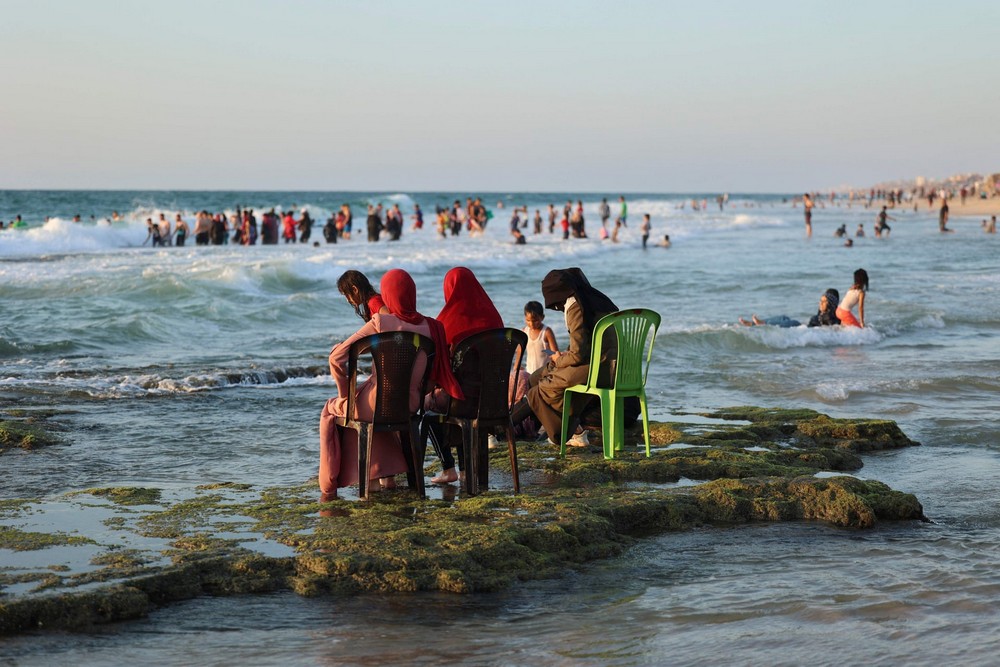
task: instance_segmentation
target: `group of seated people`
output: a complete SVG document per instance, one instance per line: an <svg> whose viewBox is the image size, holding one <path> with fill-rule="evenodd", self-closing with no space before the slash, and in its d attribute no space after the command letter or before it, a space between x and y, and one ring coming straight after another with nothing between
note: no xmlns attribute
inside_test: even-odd
<svg viewBox="0 0 1000 667"><path fill-rule="evenodd" d="M335 420L346 416L349 387L348 366L351 344L367 336L384 332L403 331L421 334L434 341L435 351L425 396L420 395L420 380L426 367L418 364L410 383L410 410L415 413L421 405L428 411L445 413L450 399L466 400L466 393L479 390L452 373L452 354L458 345L471 334L504 327L503 319L473 272L465 267L455 267L446 274L443 285L445 304L437 318L425 316L416 309L416 284L406 271L394 268L383 275L377 292L363 273L351 270L341 276L337 287L366 323L355 333L332 349L329 358L330 372L336 383L338 395L328 400L321 413L319 483L323 501L336 498L338 488L358 484L358 440L356 431L338 426ZM618 311L616 304L590 284L580 268L550 270L540 285L546 309L564 312L570 346L564 351L553 350L546 362L531 374L521 371L514 379L512 422L535 420L551 438L561 432L564 389L586 381L590 366L591 340L595 324L602 316ZM397 433L378 432L373 435L370 489L395 487L394 476L408 470ZM377 378L371 377L356 386L354 418L370 421L374 413ZM430 481L444 484L457 481L456 464L446 437L438 440L443 472ZM612 340L603 345L602 370L609 367L617 349ZM581 414L588 396L573 397L573 414ZM578 426L575 444L587 444L580 437L582 428ZM547 334L533 337L529 331L529 339L554 340ZM418 475L423 462L416 462Z"/></svg>

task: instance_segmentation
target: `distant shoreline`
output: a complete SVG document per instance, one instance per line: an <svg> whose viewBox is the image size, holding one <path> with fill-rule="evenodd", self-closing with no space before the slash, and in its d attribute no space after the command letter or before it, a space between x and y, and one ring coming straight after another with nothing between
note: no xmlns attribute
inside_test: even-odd
<svg viewBox="0 0 1000 667"><path fill-rule="evenodd" d="M1000 198L995 197L986 199L968 197L964 205L958 196L948 199L950 217L983 217L988 218L994 215L1000 215ZM918 211L939 212L941 207L940 200L936 199L933 207L928 209L926 198L918 201ZM897 206L897 210L901 208L912 210L913 202L909 202L901 207Z"/></svg>

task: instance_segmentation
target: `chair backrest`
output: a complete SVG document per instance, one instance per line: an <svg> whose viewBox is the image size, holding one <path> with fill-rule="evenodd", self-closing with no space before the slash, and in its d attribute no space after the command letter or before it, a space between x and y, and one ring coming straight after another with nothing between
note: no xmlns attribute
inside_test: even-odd
<svg viewBox="0 0 1000 667"><path fill-rule="evenodd" d="M498 328L474 334L460 341L453 355L453 371L462 384L467 400L450 402L448 416L475 417L481 420L500 420L509 416L511 403L510 385L512 373L520 369L521 360L527 345L527 335L522 331L511 328ZM472 391L466 390L467 384Z"/></svg>
<svg viewBox="0 0 1000 667"><path fill-rule="evenodd" d="M370 352L372 359L372 371L377 380L375 405L372 423L377 424L401 424L407 422L414 413L410 407L411 384L419 363L423 360L423 368L420 372L418 396L423 397L435 354L434 343L430 338L414 332L394 331L370 335L353 343L350 350L349 365L350 389L349 410L356 394L357 359L360 355ZM418 412L423 400L418 402ZM353 419L352 412L347 413Z"/></svg>
<svg viewBox="0 0 1000 667"><path fill-rule="evenodd" d="M601 386L598 381L603 343L607 330L612 329L617 340L617 353L612 361L613 367L609 388L620 390L641 389L645 384L655 336L661 321L661 316L653 310L639 308L623 310L603 316L595 325L592 343L591 360L587 384L592 387ZM647 349L648 338L648 350L643 361L643 354Z"/></svg>

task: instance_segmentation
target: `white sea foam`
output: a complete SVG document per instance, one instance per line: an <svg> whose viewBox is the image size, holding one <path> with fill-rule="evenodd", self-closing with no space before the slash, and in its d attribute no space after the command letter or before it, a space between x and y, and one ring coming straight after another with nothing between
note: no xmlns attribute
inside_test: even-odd
<svg viewBox="0 0 1000 667"><path fill-rule="evenodd" d="M747 336L771 348L780 349L807 347L853 346L876 344L884 339L883 334L873 327L862 328L837 326L829 327L808 327L804 325L798 327L784 328L769 326L744 327L740 325L735 325Z"/></svg>
<svg viewBox="0 0 1000 667"><path fill-rule="evenodd" d="M863 378L851 378L849 379L837 379L825 381L816 385L815 392L821 399L831 402L845 402L854 394L861 393L885 393L903 390L908 391L919 389L921 382L911 379L882 380Z"/></svg>
<svg viewBox="0 0 1000 667"><path fill-rule="evenodd" d="M160 374L131 374L102 376L98 375L77 377L71 376L50 376L44 379L15 376L0 378L0 387L15 389L22 387L47 387L52 390L82 393L93 398L108 398L112 399L175 394L186 394L227 389L238 387L263 389L281 387L331 384L332 380L323 369L299 368L265 370L264 369L241 371L198 373L180 377L167 377Z"/></svg>

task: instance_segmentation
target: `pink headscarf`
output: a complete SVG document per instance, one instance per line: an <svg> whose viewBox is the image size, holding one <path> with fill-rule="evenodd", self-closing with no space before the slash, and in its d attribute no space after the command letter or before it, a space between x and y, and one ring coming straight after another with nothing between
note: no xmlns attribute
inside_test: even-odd
<svg viewBox="0 0 1000 667"><path fill-rule="evenodd" d="M458 382L452 372L448 351L448 345L443 325L438 320L424 316L416 310L416 288L413 279L407 272L400 269L392 269L383 276L380 283L381 296L389 312L405 322L412 324L419 324L425 320L429 326L435 347L435 355L431 372L431 380L446 391L449 395L458 400L464 400L464 395Z"/></svg>
<svg viewBox="0 0 1000 667"><path fill-rule="evenodd" d="M492 301L471 270L464 267L455 267L446 274L443 285L445 304L437 318L444 327L448 344L453 346L468 336L485 330L503 328L503 321Z"/></svg>

